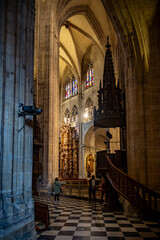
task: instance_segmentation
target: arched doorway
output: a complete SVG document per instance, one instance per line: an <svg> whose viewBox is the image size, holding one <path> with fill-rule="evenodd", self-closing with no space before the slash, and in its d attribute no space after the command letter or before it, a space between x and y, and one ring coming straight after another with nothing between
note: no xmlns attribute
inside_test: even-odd
<svg viewBox="0 0 160 240"><path fill-rule="evenodd" d="M97 152L106 151L107 153L108 147L106 144L106 138L107 140L106 133L109 131L112 136L112 138L110 141L110 146L109 153L115 154L116 149L117 150L120 150L120 129L118 128L112 128L108 129L95 127L91 126L87 131L84 136L83 154L84 158L84 176L87 177L86 165L86 161L87 157L91 154L93 156L94 160L94 164L93 171L92 173L96 174L96 164Z"/></svg>

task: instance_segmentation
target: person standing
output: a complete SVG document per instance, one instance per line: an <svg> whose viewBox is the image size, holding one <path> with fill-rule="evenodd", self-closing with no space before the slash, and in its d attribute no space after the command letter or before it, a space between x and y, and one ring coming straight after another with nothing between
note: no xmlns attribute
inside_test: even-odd
<svg viewBox="0 0 160 240"><path fill-rule="evenodd" d="M95 177L93 174L92 177L89 181L89 199L90 203L92 200L92 196L93 196L93 200L95 203L96 199L96 186Z"/></svg>
<svg viewBox="0 0 160 240"><path fill-rule="evenodd" d="M59 197L61 189L61 185L57 177L56 179L55 177L54 188L55 202L57 202L55 201L59 202Z"/></svg>
<svg viewBox="0 0 160 240"><path fill-rule="evenodd" d="M105 181L103 177L102 176L101 189L101 205L103 203L103 199L105 192Z"/></svg>

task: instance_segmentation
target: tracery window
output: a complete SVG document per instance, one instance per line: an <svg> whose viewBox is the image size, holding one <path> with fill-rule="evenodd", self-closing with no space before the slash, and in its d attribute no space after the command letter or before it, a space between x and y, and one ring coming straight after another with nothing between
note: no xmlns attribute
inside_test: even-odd
<svg viewBox="0 0 160 240"><path fill-rule="evenodd" d="M89 97L85 105L84 116L84 122L87 122L92 120L93 118L93 103L91 99Z"/></svg>
<svg viewBox="0 0 160 240"><path fill-rule="evenodd" d="M74 105L72 109L71 116L71 121L72 125L74 125L75 126L78 121L78 110L76 106Z"/></svg>
<svg viewBox="0 0 160 240"><path fill-rule="evenodd" d="M68 107L65 111L64 116L64 122L66 123L70 123L70 113L68 109Z"/></svg>
<svg viewBox="0 0 160 240"><path fill-rule="evenodd" d="M73 89L73 96L77 94L78 94L78 86L77 79L73 79L72 83Z"/></svg>
<svg viewBox="0 0 160 240"><path fill-rule="evenodd" d="M86 87L88 88L92 86L93 86L94 82L93 66L93 64L89 64L88 67L86 77Z"/></svg>
<svg viewBox="0 0 160 240"><path fill-rule="evenodd" d="M67 99L71 97L76 95L77 93L78 95L78 87L77 78L76 80L73 76L72 80L70 80L70 81L66 83L65 88L65 98Z"/></svg>

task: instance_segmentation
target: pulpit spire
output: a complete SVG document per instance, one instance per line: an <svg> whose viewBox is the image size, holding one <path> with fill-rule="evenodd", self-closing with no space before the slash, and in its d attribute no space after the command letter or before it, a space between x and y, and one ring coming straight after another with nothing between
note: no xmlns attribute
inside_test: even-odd
<svg viewBox="0 0 160 240"><path fill-rule="evenodd" d="M119 87L119 79L118 81L117 88L116 86L116 82L114 68L112 57L111 48L110 50L111 46L109 43L109 37L107 37L107 41L105 59L104 65L103 80L103 88L101 85L101 79L100 82L100 88L98 91L98 107L97 111L95 108L94 113L94 124L95 126L104 127L116 127L123 126L125 125L124 110L122 110L122 99L121 94L122 90Z"/></svg>

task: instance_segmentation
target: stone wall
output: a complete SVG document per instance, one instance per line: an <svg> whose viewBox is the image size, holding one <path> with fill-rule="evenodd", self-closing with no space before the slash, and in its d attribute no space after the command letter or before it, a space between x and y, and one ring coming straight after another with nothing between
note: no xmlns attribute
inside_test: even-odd
<svg viewBox="0 0 160 240"><path fill-rule="evenodd" d="M160 80L160 57L159 38L160 34L159 21L160 4L158 0L152 1L125 1L125 8L123 0L119 0L116 5L109 0L102 0L104 6L116 31L118 37L123 47L124 57L125 61L123 62L125 70L124 74L126 95L126 118L127 130L126 134L127 138L127 151L128 173L131 177L157 191L160 192L160 186L158 178L160 177L160 166L159 162L160 148L159 149L160 121L160 99L159 94Z"/></svg>
<svg viewBox="0 0 160 240"><path fill-rule="evenodd" d="M25 123L25 118L17 116L20 109L19 104L22 103L26 105L33 105L33 68L34 26L34 0L29 1L29 0L24 1L18 0L13 1L11 0L6 1L2 0L0 3L0 239L27 239L36 239L36 234L33 223L34 219L34 209L32 197L32 169L33 135L33 129ZM29 118L26 115L26 120Z"/></svg>

